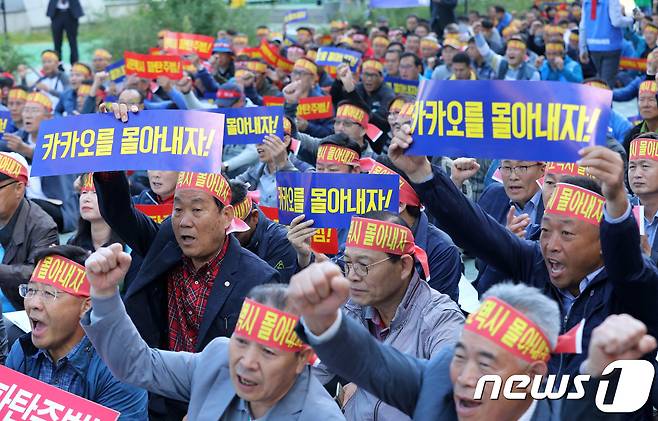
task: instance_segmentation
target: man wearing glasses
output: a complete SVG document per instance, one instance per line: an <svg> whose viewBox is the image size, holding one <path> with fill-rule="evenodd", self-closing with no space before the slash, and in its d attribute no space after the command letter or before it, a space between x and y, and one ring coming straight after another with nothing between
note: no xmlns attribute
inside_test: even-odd
<svg viewBox="0 0 658 421"><path fill-rule="evenodd" d="M145 391L118 381L98 355L80 325L80 319L91 306L90 295L90 284L85 275L84 262L89 253L84 249L74 246L56 246L36 251L37 264L28 283L22 284L17 288L24 301L24 305L33 330L19 338L13 345L6 362L7 367L59 388L120 412L122 420L147 420L147 395Z"/></svg>
<svg viewBox="0 0 658 421"><path fill-rule="evenodd" d="M544 209L542 198L542 191L538 180L544 175L545 163L532 161L508 160L501 160L499 168L501 183L492 183L487 187L478 201L480 207L502 225L520 228L514 232L521 237L531 240L537 240L540 233L540 225ZM454 162L451 177L457 185L475 174L480 167L473 159L461 159ZM476 266L478 270L478 276L474 282L476 286L480 284L485 272L492 270L480 259L476 259ZM489 273L486 277L491 276L496 276Z"/></svg>
<svg viewBox="0 0 658 421"><path fill-rule="evenodd" d="M426 269L428 256L415 244L412 232L399 216L385 212L369 212L363 217L353 217L348 235L344 257L340 265L349 283L349 299L343 307L345 315L359 322L380 342L389 345L406 354L422 359L429 359L444 347L455 344L459 337L464 321L464 317L457 304L447 296L432 289L420 276L414 265L417 259ZM373 413L377 413L376 420L404 420L408 418L405 414L382 402L378 398L353 384L348 384L344 389L342 404L347 420L371 419ZM373 237L369 236L371 232L378 233ZM321 364L319 370L325 370Z"/></svg>

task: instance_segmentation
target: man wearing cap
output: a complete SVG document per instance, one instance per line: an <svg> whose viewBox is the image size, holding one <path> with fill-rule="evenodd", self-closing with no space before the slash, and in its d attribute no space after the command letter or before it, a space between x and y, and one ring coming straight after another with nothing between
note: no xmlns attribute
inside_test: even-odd
<svg viewBox="0 0 658 421"><path fill-rule="evenodd" d="M294 330L298 318L289 313L285 286L272 284L257 286L249 291L239 313L239 322L231 338L215 338L201 352L172 352L154 348L141 339L135 326L127 314L118 292L118 287L130 263L130 256L122 251L118 243L93 254L87 261L88 275L91 282L92 310L82 319L82 326L99 353L122 381L141 387L172 400L189 402L187 417L191 420L248 420L265 419L275 421L299 420L303 421L344 419L338 407L311 372L309 360L314 353L301 343Z"/></svg>
<svg viewBox="0 0 658 421"><path fill-rule="evenodd" d="M580 64L565 54L563 41L551 42L546 44L545 53L546 59L539 69L542 80L580 83L583 81L582 68Z"/></svg>
<svg viewBox="0 0 658 421"><path fill-rule="evenodd" d="M78 90L85 81L91 81L92 77L92 72L90 67L82 63L76 63L71 67L70 78L70 87L63 92L54 110L55 116L66 116L73 115L77 108ZM87 96L86 93L85 95L81 95L83 98Z"/></svg>
<svg viewBox="0 0 658 421"><path fill-rule="evenodd" d="M234 234L243 247L255 254L279 272L281 281L287 284L294 272L297 255L295 250L287 239L287 230L284 226L270 220L260 209L255 200L258 192L250 192L246 184L235 181L230 185L236 202L235 209L236 217L244 221L250 228L246 231Z"/></svg>
<svg viewBox="0 0 658 421"><path fill-rule="evenodd" d="M13 345L6 362L7 367L51 385L122 413L119 420L143 420L147 418L147 391L123 383L114 377L85 335L79 320L91 307L89 282L85 275L84 261L90 255L86 250L75 246L66 245L38 249L35 256L37 264L31 277L16 288L25 303L25 309L31 325L31 332L24 334Z"/></svg>
<svg viewBox="0 0 658 421"><path fill-rule="evenodd" d="M390 212L373 212L360 217L353 217L348 236L343 264L345 276L349 282L349 299L342 307L345 316L353 320L366 329L379 342L390 346L403 353L421 359L429 359L445 348L450 348L457 340L463 325L464 318L457 304L448 297L432 289L421 277L415 267L418 260L427 271L427 256L414 242L414 237L404 221ZM351 384L346 387L346 391L342 404L347 420L371 419L376 412L378 420L399 420L408 418L361 387ZM371 242L365 233L370 231L387 233L378 237L381 241ZM328 369L321 366L322 371Z"/></svg>
<svg viewBox="0 0 658 421"><path fill-rule="evenodd" d="M50 50L44 50L41 55L42 69L41 71L42 75L32 86L32 90L38 90L49 96L50 99L53 104L53 107L56 106L60 96L69 86L68 75L59 69L60 61L60 55L54 51Z"/></svg>
<svg viewBox="0 0 658 421"><path fill-rule="evenodd" d="M231 108L253 107L254 105L249 99L245 97L244 90L242 86L236 83L226 83L216 88L214 105L206 102L201 102L195 95L193 90L191 89L183 95L188 108L192 109ZM255 145L251 144L247 145L224 145L222 154L223 166L222 170L231 177L235 177L243 172L258 161L258 157Z"/></svg>
<svg viewBox="0 0 658 421"><path fill-rule="evenodd" d="M284 89L285 107L286 115L292 117L296 122L297 128L299 131L314 137L325 137L332 133L331 127L332 119L318 119L311 121L296 116L297 105L299 100L303 98L325 96L318 84L318 68L314 61L307 58L301 58L294 62L293 70L291 74L291 82Z"/></svg>
<svg viewBox="0 0 658 421"><path fill-rule="evenodd" d="M658 330L658 319L655 313L655 303L658 287L655 267L643 260L638 229L631 213L623 182L623 163L620 155L604 147L588 147L581 151L581 165L588 168L588 172L602 182L601 188L591 179L575 177L557 186L544 212L539 243L527 242L515 236L463 196L446 175L439 169L431 166L425 157L412 157L403 153L413 141L409 126L404 126L392 141L389 155L394 164L406 173L428 210L439 222L439 227L451 236L457 245L465 248L516 282L521 282L540 287L545 294L559 302L563 319L562 332L567 332L585 319L583 338L586 346L593 328L612 313L626 312L647 324L651 333ZM576 373L582 360L581 356L565 356L550 361L549 367L551 374Z"/></svg>
<svg viewBox="0 0 658 421"><path fill-rule="evenodd" d="M527 49L525 41L520 37L516 36L511 38L508 42L506 51L504 57L492 51L482 33L482 23L475 23L474 28L476 45L480 53L484 58L492 67L495 73L495 79L502 80L540 80L540 74L536 69L525 60L526 51Z"/></svg>
<svg viewBox="0 0 658 421"><path fill-rule="evenodd" d="M150 346L173 351L197 352L204 348L214 337L232 335L244 296L254 285L279 281L278 273L255 255L241 247L237 239L228 234L249 229L245 222L235 218L230 185L220 174L180 173L174 197L173 216L159 225L135 209L131 202L128 180L123 172L96 173L94 178L101 214L105 220L133 251L144 257L140 270L125 294L126 306L141 335ZM152 397L150 404L151 415L157 417L168 415L169 419L181 419L185 412L185 404Z"/></svg>
<svg viewBox="0 0 658 421"><path fill-rule="evenodd" d="M389 85L384 83L384 68L381 62L374 59L365 59L361 66L361 82L357 84L354 80L351 70L347 64L342 64L337 67L337 77L330 91L334 104L337 104L344 100L349 100L366 106L370 113L371 122L386 131L389 129L386 119L386 113L388 105L395 95L392 89Z"/></svg>
<svg viewBox="0 0 658 421"><path fill-rule="evenodd" d="M26 196L45 210L53 219L57 223L59 232L70 232L76 229L79 216L79 205L77 196L72 187L76 175L56 175L58 176L31 177L26 189ZM3 136L8 148L24 156L28 161L32 159L40 125L43 121L52 118L52 103L47 95L41 92L32 92L27 96L26 103L23 109L23 129L13 134Z"/></svg>
<svg viewBox="0 0 658 421"><path fill-rule="evenodd" d="M234 53L231 47L230 40L226 39L217 39L214 44L210 61L213 71L213 77L216 82L220 84L227 83L230 79L234 77L235 70L234 61ZM209 72L203 67L199 67L196 77L204 81L205 73ZM206 90L214 91L207 86L206 86Z"/></svg>
<svg viewBox="0 0 658 421"><path fill-rule="evenodd" d="M24 197L29 175L29 168L25 159L20 154L0 152L0 228L0 253L1 257L0 272L0 287L2 291L2 311L7 312L13 309L19 310L23 308L23 301L19 295L17 289L19 284L27 282L31 275L34 268L36 250L40 248L58 244L57 226L50 216L34 203Z"/></svg>

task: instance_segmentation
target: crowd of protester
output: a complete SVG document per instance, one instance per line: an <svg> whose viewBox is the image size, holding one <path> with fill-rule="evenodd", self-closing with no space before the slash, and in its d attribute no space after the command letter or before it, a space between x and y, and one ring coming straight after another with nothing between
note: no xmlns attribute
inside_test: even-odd
<svg viewBox="0 0 658 421"><path fill-rule="evenodd" d="M499 6L433 24L411 14L403 27L392 27L384 17L363 26L333 20L327 30L303 25L287 35L261 25L254 40L222 23L208 61L190 53L182 79L145 79L129 73L121 83L111 82L107 67L119 58L100 48L65 69L56 50L43 51L38 75L26 66L0 75L0 111L9 111L12 123L0 140L0 301L3 313L25 310L32 330L24 334L6 319L0 333L0 356L5 366L120 412L122 420L406 420L499 420L650 419L658 402L658 390L652 389L645 406L630 414L606 414L596 409L596 387L609 363L621 359L643 359L655 365L658 328L658 160L640 152L640 144L658 146L658 49L658 18L649 5L628 11L619 0L590 0L511 11ZM612 91L614 101L637 101L638 117L611 112L606 144L583 149L578 164L500 159L406 155L412 143L413 96L396 93L386 80L461 80L551 81L559 91L578 83ZM48 120L91 113L110 113L125 123L142 110L234 108L265 106L265 97L281 97L285 108L284 138L268 134L260 144L223 146L222 174L208 174L220 188L211 192L194 187L199 174L173 171L121 171L35 177L29 175L41 125ZM400 174L399 213L371 212L353 218L349 229L338 229L339 249L334 256L313 252L314 221L301 215L284 227L264 210L277 207L277 172L314 172L332 174L386 173ZM521 400L473 398L479 377L495 373L505 381L513 375L591 375L583 400L534 400L528 385L516 388L529 394ZM553 206L570 187L603 206L601 219L583 220L562 216ZM407 241L398 247L366 247L358 232L361 224L403 231ZM344 63L331 70L315 63L320 46L333 46L362 53L357 72ZM309 120L296 116L300 99L331 95L335 117ZM463 262L474 258L478 276L471 282L482 304L469 314L460 307L460 284L468 283ZM290 73L246 52L265 41L294 64ZM580 328L583 353L561 351L558 336ZM158 223L137 208L141 205L172 205L172 215ZM76 286L47 275L56 264L81 276ZM515 318L504 339L494 333L501 314ZM646 70L620 69L621 58L646 59ZM164 31L152 37L154 48L163 50ZM644 220L636 221L632 206L644 205ZM270 333L277 322L282 326L275 341ZM374 125L383 135L371 136Z"/></svg>

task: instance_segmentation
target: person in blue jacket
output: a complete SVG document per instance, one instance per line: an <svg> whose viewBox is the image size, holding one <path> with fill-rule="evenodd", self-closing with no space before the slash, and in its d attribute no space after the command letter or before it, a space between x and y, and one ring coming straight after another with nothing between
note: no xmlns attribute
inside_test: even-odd
<svg viewBox="0 0 658 421"><path fill-rule="evenodd" d="M53 279L44 279L38 275L39 265L55 258L81 271L84 275L84 263L90 252L79 247L66 245L40 249L36 256L37 268L28 283L19 285L19 291L25 302L25 309L30 320L32 331L21 336L13 345L6 361L7 367L51 385L117 411L121 413L119 420L143 421L147 419L147 394L145 390L120 382L101 359L80 325L80 319L92 305L89 297L90 283L85 277L77 291L62 287L61 280Z"/></svg>
<svg viewBox="0 0 658 421"><path fill-rule="evenodd" d="M597 70L597 76L606 81L609 86L615 86L614 82L617 75L621 56L623 36L622 29L631 26L634 22L634 16L625 16L620 0L584 0L579 27L579 42L580 62L586 64L591 59Z"/></svg>
<svg viewBox="0 0 658 421"><path fill-rule="evenodd" d="M393 139L389 155L396 166L406 173L427 208L440 222L439 227L451 236L457 245L467 249L504 273L514 282L536 286L559 303L561 311L561 333L569 331L585 319L583 330L583 349L588 346L593 329L611 314L625 312L645 323L650 334L655 336L658 331L658 314L654 311L658 297L658 273L655 266L642 256L639 233L625 191L622 159L619 154L604 147L596 146L582 149L580 165L588 168L589 174L602 182L600 188L595 181L585 177L565 177L562 181L597 194L603 193L606 200L600 225L573 218L544 213L540 242L529 242L514 235L466 198L441 169L432 166L425 157L407 155L403 153L413 142L410 126L404 126L401 133ZM584 357L582 354L554 356L549 362L549 372L553 374L577 374Z"/></svg>
<svg viewBox="0 0 658 421"><path fill-rule="evenodd" d="M547 42L545 51L546 59L539 69L541 80L579 83L583 81L582 66L576 61L572 60L569 56L565 54L564 43L561 41L557 42Z"/></svg>
<svg viewBox="0 0 658 421"><path fill-rule="evenodd" d="M287 238L287 231L286 227L271 220L260 210L257 203L252 200L252 195L248 192L246 183L233 180L231 186L233 199L236 203L235 208L236 217L242 219L249 226L249 230L234 234L242 246L255 254L279 272L281 281L287 284L294 273L297 254Z"/></svg>

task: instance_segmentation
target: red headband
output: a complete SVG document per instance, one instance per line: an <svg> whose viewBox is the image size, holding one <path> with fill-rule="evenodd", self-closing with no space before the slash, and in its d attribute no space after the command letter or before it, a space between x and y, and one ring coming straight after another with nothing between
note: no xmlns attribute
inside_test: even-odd
<svg viewBox="0 0 658 421"><path fill-rule="evenodd" d="M355 166L359 166L359 157L357 153L351 149L331 144L324 144L319 147L316 159L316 163L337 164Z"/></svg>
<svg viewBox="0 0 658 421"><path fill-rule="evenodd" d="M336 118L342 117L353 121L359 124L363 127L366 128L369 122L369 118L368 113L364 110L360 108L350 104L344 104L339 106L337 110Z"/></svg>
<svg viewBox="0 0 658 421"><path fill-rule="evenodd" d="M27 183L29 177L28 174L28 168L23 164L19 161L8 154L9 153L0 152L0 173L1 173L15 180L20 182Z"/></svg>
<svg viewBox="0 0 658 421"><path fill-rule="evenodd" d="M565 183L558 183L545 209L545 214L552 214L574 218L597 226L600 224L603 210L604 200L602 196L581 187Z"/></svg>
<svg viewBox="0 0 658 421"><path fill-rule="evenodd" d="M631 143L630 146L629 160L634 160L647 159L651 160L658 161L658 141L653 139L645 138L635 138Z"/></svg>
<svg viewBox="0 0 658 421"><path fill-rule="evenodd" d="M539 327L522 313L503 301L494 297L490 297L484 300L476 312L470 314L465 323L464 329L487 339L518 357L530 363L537 361L549 361L551 351L549 342L545 335Z"/></svg>
<svg viewBox="0 0 658 421"><path fill-rule="evenodd" d="M399 176L399 199L400 203L404 203L408 205L419 207L421 206L420 200L416 192L406 180L401 176ZM374 161L371 168L368 172L371 174L384 174L397 175L399 174L384 165Z"/></svg>
<svg viewBox="0 0 658 421"><path fill-rule="evenodd" d="M82 183L80 190L82 192L94 192L96 191L93 178L93 173L89 173L85 174L81 177Z"/></svg>
<svg viewBox="0 0 658 421"><path fill-rule="evenodd" d="M298 352L305 349L304 345L296 334L295 329L298 321L298 317L294 315L257 302L251 299L246 298L243 303L236 326L234 331L234 335L240 336L256 342L265 346L288 352Z"/></svg>
<svg viewBox="0 0 658 421"><path fill-rule="evenodd" d="M407 228L397 224L390 222L358 217L352 217L346 243L346 247L351 247L384 252L399 255L409 254L415 256L421 264L426 278L429 281L430 274L426 252L415 244L412 232Z"/></svg>
<svg viewBox="0 0 658 421"><path fill-rule="evenodd" d="M31 277L30 282L41 283L53 286L58 289L75 296L86 297L90 297L90 284L86 276L85 267L64 257L57 255L49 255L39 261L34 270Z"/></svg>

